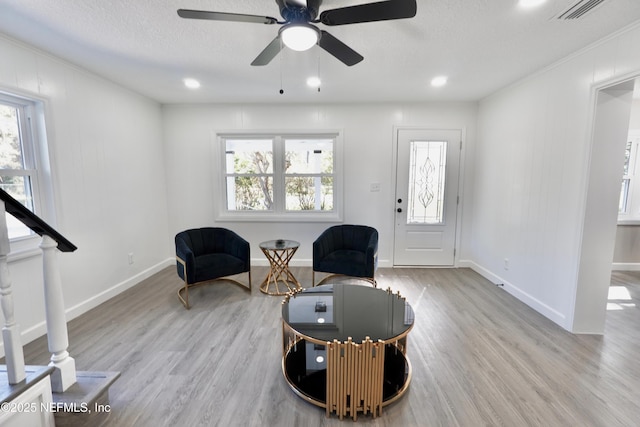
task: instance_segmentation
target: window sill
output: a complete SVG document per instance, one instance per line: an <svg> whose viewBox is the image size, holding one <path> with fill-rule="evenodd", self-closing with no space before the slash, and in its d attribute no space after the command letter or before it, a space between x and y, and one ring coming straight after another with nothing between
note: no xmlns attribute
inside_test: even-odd
<svg viewBox="0 0 640 427"><path fill-rule="evenodd" d="M7 257L7 261L10 262L41 256L42 252L40 248L40 244L42 240L40 236L36 234L31 236L14 239L10 241L10 252Z"/></svg>
<svg viewBox="0 0 640 427"><path fill-rule="evenodd" d="M620 226L636 226L640 225L640 219L622 219L617 221L617 225Z"/></svg>

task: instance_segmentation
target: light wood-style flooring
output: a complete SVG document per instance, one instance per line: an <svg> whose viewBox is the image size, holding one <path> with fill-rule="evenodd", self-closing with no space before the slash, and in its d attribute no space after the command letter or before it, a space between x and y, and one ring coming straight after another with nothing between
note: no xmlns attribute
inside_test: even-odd
<svg viewBox="0 0 640 427"><path fill-rule="evenodd" d="M580 336L570 334L469 269L379 269L377 275L379 287L401 292L413 306L416 316L407 353L413 368L412 384L401 400L384 408L382 417L360 416L357 423L375 426L578 426L627 427L640 425L640 273L615 273L611 282L617 293L608 313L605 336ZM184 310L175 293L181 283L173 268L168 268L69 323L70 351L79 370L122 372L110 391L111 413L106 426L325 426L352 425L351 419L326 418L324 410L303 401L290 390L281 373L281 297L263 295L257 287L266 274L266 267L255 267L252 272L254 281L252 294L226 282L202 287L191 292L192 310ZM45 337L24 347L27 364L47 364L49 357ZM311 268L293 268L293 272L307 288L311 284Z"/></svg>

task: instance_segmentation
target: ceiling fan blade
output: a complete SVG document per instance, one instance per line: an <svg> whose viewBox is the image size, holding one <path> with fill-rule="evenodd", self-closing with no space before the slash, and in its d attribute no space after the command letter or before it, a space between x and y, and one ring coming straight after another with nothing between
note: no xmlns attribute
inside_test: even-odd
<svg viewBox="0 0 640 427"><path fill-rule="evenodd" d="M318 45L326 51L348 66L355 65L364 59L363 57L348 46L324 30L321 32L321 36Z"/></svg>
<svg viewBox="0 0 640 427"><path fill-rule="evenodd" d="M333 9L325 11L320 14L319 21L326 25L331 26L389 20L411 18L416 15L417 5L415 0L389 0L378 2Z"/></svg>
<svg viewBox="0 0 640 427"><path fill-rule="evenodd" d="M278 53L282 50L283 46L279 36L278 36L270 42L267 46L254 60L251 64L253 66L263 66L269 64L270 61L277 56Z"/></svg>
<svg viewBox="0 0 640 427"><path fill-rule="evenodd" d="M177 13L180 17L190 19L196 19L239 22L269 24L274 24L278 22L276 18L256 15L239 14L233 13L216 12L184 9L178 9Z"/></svg>

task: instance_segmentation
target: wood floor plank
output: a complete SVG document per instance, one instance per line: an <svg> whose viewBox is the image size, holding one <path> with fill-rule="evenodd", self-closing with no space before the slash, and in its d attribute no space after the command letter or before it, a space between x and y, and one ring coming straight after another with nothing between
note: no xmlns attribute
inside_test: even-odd
<svg viewBox="0 0 640 427"><path fill-rule="evenodd" d="M604 336L572 335L468 269L400 269L380 269L377 274L378 287L401 292L415 309L415 325L409 336L408 354L413 370L411 387L402 399L384 408L382 417L358 416L358 422L373 426L635 426L640 418L640 273L613 273L612 286L619 298L612 300ZM352 422L325 417L324 410L303 401L290 390L281 373L281 297L263 295L255 285L252 294L227 282L195 288L190 292L191 310L185 310L174 294L181 283L173 268L168 268L69 323L70 349L79 370L118 371L122 374L110 390L112 412L106 426L336 426ZM49 355L44 337L24 347L27 365L47 364ZM311 268L296 267L291 270L305 288L311 285ZM253 267L252 276L257 284L268 273L265 267Z"/></svg>

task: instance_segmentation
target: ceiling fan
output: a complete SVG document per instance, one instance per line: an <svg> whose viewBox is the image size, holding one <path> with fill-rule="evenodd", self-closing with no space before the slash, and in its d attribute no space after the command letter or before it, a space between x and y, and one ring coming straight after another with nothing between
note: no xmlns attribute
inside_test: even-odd
<svg viewBox="0 0 640 427"><path fill-rule="evenodd" d="M323 0L275 0L279 7L283 22L273 17L254 15L182 9L176 11L181 18L265 24L269 25L276 24L282 25L277 35L254 60L250 65L257 66L267 65L282 49L284 45L294 50L302 51L309 49L316 44L348 66L354 65L363 60L362 56L326 31L318 29L314 24L319 23L330 26L410 18L415 16L417 7L416 0L390 0L338 8L324 11L318 16L318 12Z"/></svg>

